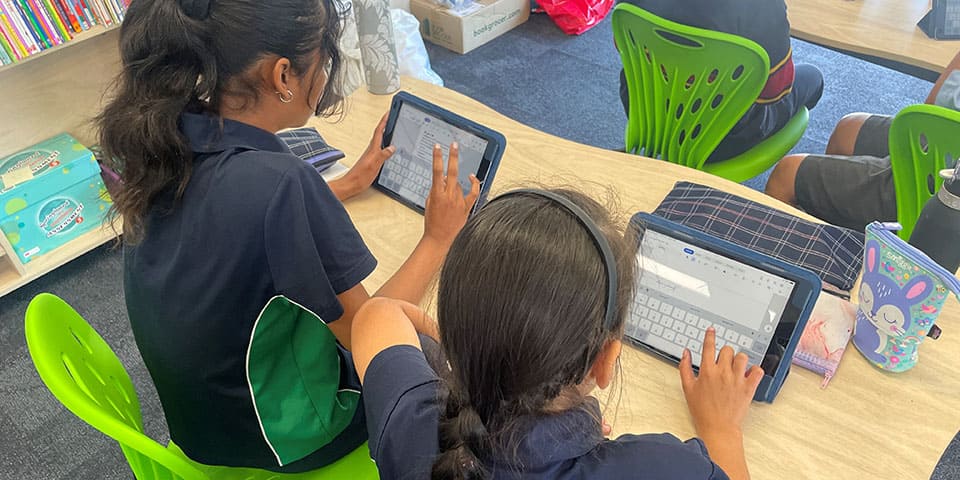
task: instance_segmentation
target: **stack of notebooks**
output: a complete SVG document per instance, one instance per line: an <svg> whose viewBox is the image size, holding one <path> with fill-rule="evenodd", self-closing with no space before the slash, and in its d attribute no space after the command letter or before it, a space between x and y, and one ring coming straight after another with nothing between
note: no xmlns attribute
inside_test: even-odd
<svg viewBox="0 0 960 480"><path fill-rule="evenodd" d="M0 65L12 64L43 51L63 44L73 39L77 35L97 25L109 27L122 22L130 0L0 0Z"/></svg>

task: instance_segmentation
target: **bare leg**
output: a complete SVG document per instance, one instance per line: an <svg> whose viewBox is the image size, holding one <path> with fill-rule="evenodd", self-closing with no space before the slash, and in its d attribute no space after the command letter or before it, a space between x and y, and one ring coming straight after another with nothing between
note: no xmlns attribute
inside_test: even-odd
<svg viewBox="0 0 960 480"><path fill-rule="evenodd" d="M797 202L795 188L795 184L798 170L802 161L807 157L804 153L797 155L789 155L781 160L771 174L765 189L766 194L783 202L793 206L797 206Z"/></svg>
<svg viewBox="0 0 960 480"><path fill-rule="evenodd" d="M864 123L871 115L866 113L853 113L847 115L840 120L830 138L826 150L826 154L839 155L844 155L848 156L853 155L857 138Z"/></svg>

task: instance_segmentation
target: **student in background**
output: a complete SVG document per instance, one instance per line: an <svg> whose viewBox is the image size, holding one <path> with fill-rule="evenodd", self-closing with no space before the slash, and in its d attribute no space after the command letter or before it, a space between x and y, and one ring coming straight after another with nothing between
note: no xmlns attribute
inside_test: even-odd
<svg viewBox="0 0 960 480"><path fill-rule="evenodd" d="M617 0L635 5L659 17L685 25L742 36L755 42L767 51L771 68L767 82L757 101L731 130L709 158L708 162L724 160L743 153L779 131L803 107L813 109L820 99L823 89L822 73L812 65L794 65L790 36L790 27L784 0ZM629 98L625 75L621 69L620 94L625 112L629 112Z"/></svg>
<svg viewBox="0 0 960 480"><path fill-rule="evenodd" d="M382 478L439 479L519 478L560 480L568 478L625 479L748 479L740 427L762 375L760 367L747 368L747 357L724 346L716 362L705 361L695 378L689 352L685 352L679 369L683 388L700 439L683 442L669 434L626 435L606 441L599 402L589 394L597 388L608 388L617 372L625 317L633 298L636 240L622 235L602 206L579 193L554 189L545 193L514 193L495 199L469 220L452 247L441 272L437 305L439 325L411 304L387 299L370 300L356 315L354 323L354 359L364 387L371 451ZM438 338L449 361L434 371L422 353L418 333ZM615 285L608 285L607 270L597 241L584 222L592 222L609 245L617 273ZM715 332L708 330L704 343L704 358L714 358ZM607 288L615 289L617 300L607 322ZM560 196L582 212L583 220L556 200L542 195Z"/></svg>
<svg viewBox="0 0 960 480"><path fill-rule="evenodd" d="M336 0L133 0L122 26L119 43L123 68L116 93L98 120L104 153L118 161L122 184L113 201L124 226L124 285L127 308L135 340L160 396L172 440L191 458L205 464L255 467L287 472L310 470L332 463L367 440L362 407L342 414L334 427L312 405L336 400L317 396L317 371L302 371L290 357L313 363L319 338L276 339L256 325L267 302L279 295L318 316L337 338L340 361L328 366L344 389L360 387L349 352L352 317L370 296L361 283L377 266L333 189L344 197L367 188L392 150L379 149L384 123L379 124L369 149L340 186L327 185L314 169L292 154L274 132L303 125L314 114L332 115L339 107L340 21ZM465 198L461 190L434 190L427 201L424 235L412 255L376 294L419 303L478 194L480 184L473 178L473 191ZM451 146L449 176L435 170L433 184L457 183L457 146ZM283 419L261 417L263 402L284 404ZM251 372L258 372L261 383L253 382Z"/></svg>
<svg viewBox="0 0 960 480"><path fill-rule="evenodd" d="M801 208L812 215L833 224L861 231L872 221L897 221L897 209L889 151L889 132L893 116L853 112L839 121L827 144L825 154L800 154L788 156L781 160L771 175L766 188L767 194L784 202ZM925 102L960 111L960 53L958 53L938 79Z"/></svg>

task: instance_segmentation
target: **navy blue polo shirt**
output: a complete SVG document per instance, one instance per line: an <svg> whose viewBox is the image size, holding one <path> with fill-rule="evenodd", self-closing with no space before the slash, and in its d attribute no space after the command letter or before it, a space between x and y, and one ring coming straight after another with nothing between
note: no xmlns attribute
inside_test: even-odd
<svg viewBox="0 0 960 480"><path fill-rule="evenodd" d="M280 295L327 323L344 315L337 295L359 284L375 269L376 261L366 247L342 205L316 171L296 157L275 134L242 123L202 114L184 113L180 119L180 129L194 153L193 172L181 201L174 203L171 190L161 194L152 202L145 224L145 237L137 244L124 246L126 304L137 345L155 383L173 441L190 457L206 464L279 468L281 455L267 439L267 430L254 405L249 361L256 321L269 300ZM361 406L352 423L333 442L298 462L282 465L295 471L329 464L366 440ZM340 348L340 375L345 388L360 388L349 353ZM295 422L299 411L283 411L284 422ZM259 365L259 373L269 378L269 369L283 366ZM260 349L255 358L270 359L269 353Z"/></svg>
<svg viewBox="0 0 960 480"><path fill-rule="evenodd" d="M593 479L694 479L727 480L727 476L708 456L703 444L698 438L683 442L670 434L624 435L615 440L605 440L597 419L602 416L596 399L590 399L584 406L555 415L531 417L520 421L520 441L515 464L490 458L483 461L494 479L515 478L534 480ZM379 353L372 361L366 373L364 384L364 400L370 432L370 449L383 479L428 479L438 450L438 430L440 406L438 395L439 379L427 362L422 352L411 346L394 346ZM524 465L519 473L513 465Z"/></svg>

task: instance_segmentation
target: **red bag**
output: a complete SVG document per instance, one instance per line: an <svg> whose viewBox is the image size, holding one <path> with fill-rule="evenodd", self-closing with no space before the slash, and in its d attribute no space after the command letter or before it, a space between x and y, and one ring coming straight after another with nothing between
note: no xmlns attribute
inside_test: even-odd
<svg viewBox="0 0 960 480"><path fill-rule="evenodd" d="M540 7L545 11L564 33L571 35L580 35L602 21L613 7L614 0L536 0Z"/></svg>

